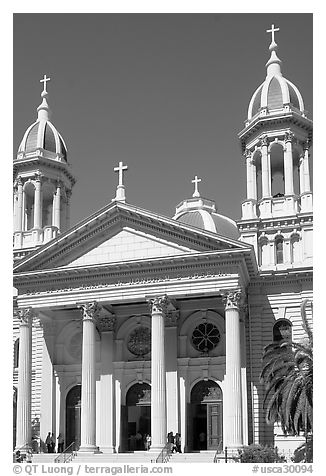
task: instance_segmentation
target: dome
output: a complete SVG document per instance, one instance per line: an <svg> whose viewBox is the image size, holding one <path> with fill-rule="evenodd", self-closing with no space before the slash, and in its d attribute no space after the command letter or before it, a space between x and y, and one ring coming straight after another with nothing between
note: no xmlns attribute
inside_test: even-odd
<svg viewBox="0 0 326 476"><path fill-rule="evenodd" d="M263 115L273 114L286 111L294 110L304 116L304 105L302 97L297 87L288 80L283 77L280 66L282 62L276 55L277 45L273 39L269 49L271 52L271 56L266 65L267 67L267 73L265 81L256 89L250 101L248 111L248 122L257 116L256 115L260 113Z"/></svg>
<svg viewBox="0 0 326 476"><path fill-rule="evenodd" d="M22 155L32 153L39 149L43 149L45 152L49 152L48 157L49 158L61 161L67 161L67 148L61 135L50 121L49 118L50 114L50 110L46 99L48 94L45 90L41 95L43 100L41 105L37 108L38 116L36 122L29 126L25 133L18 149L17 159L21 159Z"/></svg>
<svg viewBox="0 0 326 476"><path fill-rule="evenodd" d="M192 198L183 201L177 206L175 214L173 218L182 223L209 231L231 239L237 240L239 237L239 232L235 221L216 212L216 207L215 202L201 197L196 186L196 190Z"/></svg>

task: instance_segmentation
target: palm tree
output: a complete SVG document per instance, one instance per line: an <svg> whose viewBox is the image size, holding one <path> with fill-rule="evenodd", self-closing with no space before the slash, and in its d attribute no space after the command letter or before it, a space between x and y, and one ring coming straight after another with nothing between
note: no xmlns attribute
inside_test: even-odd
<svg viewBox="0 0 326 476"><path fill-rule="evenodd" d="M301 306L302 324L306 334L305 340L301 343L297 343L285 341L271 344L264 349L263 358L263 369L261 374L261 378L265 385L265 392L264 405L266 405L266 421L270 424L277 422L281 424L282 429L285 434L297 435L303 431L307 439L308 434L311 434L313 429L313 419L312 415L313 403L313 335L307 320L306 313L306 308L309 300L305 300Z"/></svg>

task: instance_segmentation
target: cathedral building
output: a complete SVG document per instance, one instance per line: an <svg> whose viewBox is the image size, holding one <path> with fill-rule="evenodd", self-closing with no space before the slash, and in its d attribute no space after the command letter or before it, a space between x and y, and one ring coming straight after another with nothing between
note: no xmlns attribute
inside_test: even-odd
<svg viewBox="0 0 326 476"><path fill-rule="evenodd" d="M36 119L26 130L14 161L14 285L17 294L14 301L14 333L15 449L28 449L36 439L42 451L49 430L56 437L62 433L66 448L74 441L80 452L122 453L144 449L144 437L151 434L151 451L158 454L165 445L168 432L181 433L182 452L236 450L250 443L273 444L284 450L299 444L296 439L282 435L278 428L266 424L263 405L264 389L260 380L262 349L274 340L287 339L298 341L304 337L299 308L305 299L312 299L312 194L309 175L312 122L306 115L303 99L297 87L283 76L274 35L277 30L272 24L270 51L265 78L248 101L245 126L239 133L247 184L246 197L242 204L242 217L237 223L219 212L214 201L203 196L204 185L198 175L192 180L193 192L177 206L173 218L143 209L127 201L124 177L127 166L121 162L113 169L118 175L116 194L108 204L72 227L69 222L70 199L75 181L64 139L51 121L46 76Z"/></svg>

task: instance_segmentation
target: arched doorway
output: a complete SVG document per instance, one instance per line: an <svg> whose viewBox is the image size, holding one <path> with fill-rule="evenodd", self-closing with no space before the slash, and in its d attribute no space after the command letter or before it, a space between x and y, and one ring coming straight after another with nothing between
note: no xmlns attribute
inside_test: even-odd
<svg viewBox="0 0 326 476"><path fill-rule="evenodd" d="M127 393L126 396L125 424L122 429L123 433L127 436L127 442L124 437L124 449L128 451L145 450L145 436L151 433L151 388L149 384L145 383L137 383L130 388Z"/></svg>
<svg viewBox="0 0 326 476"><path fill-rule="evenodd" d="M192 389L191 393L189 418L190 430L189 434L190 436L189 446L193 451L222 449L223 445L222 439L223 435L222 390L217 383L211 380L198 382Z"/></svg>
<svg viewBox="0 0 326 476"><path fill-rule="evenodd" d="M66 422L65 443L65 447L67 447L73 442L75 442L75 449L78 449L80 445L81 421L81 385L75 385L68 393L66 399Z"/></svg>

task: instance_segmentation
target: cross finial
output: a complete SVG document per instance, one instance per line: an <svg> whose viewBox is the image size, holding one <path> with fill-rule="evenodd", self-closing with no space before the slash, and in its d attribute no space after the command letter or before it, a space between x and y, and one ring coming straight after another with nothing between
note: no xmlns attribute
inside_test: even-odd
<svg viewBox="0 0 326 476"><path fill-rule="evenodd" d="M273 23L270 30L266 30L267 33L271 33L272 35L272 41L270 42L275 43L275 40L274 33L280 30L279 28L275 28Z"/></svg>
<svg viewBox="0 0 326 476"><path fill-rule="evenodd" d="M198 189L198 183L202 182L201 181L201 179L197 177L197 174L192 181L192 184L193 182L195 186L195 190L193 194L193 197L199 197L200 195Z"/></svg>
<svg viewBox="0 0 326 476"><path fill-rule="evenodd" d="M119 173L119 186L123 186L123 171L127 170L128 168L125 164L124 166L122 161L120 161L118 166L116 167L114 167L114 171Z"/></svg>
<svg viewBox="0 0 326 476"><path fill-rule="evenodd" d="M51 78L47 78L47 76L45 75L42 77L44 78L39 81L44 83L43 88L43 92L47 92L46 88L46 84L48 80L49 82Z"/></svg>

